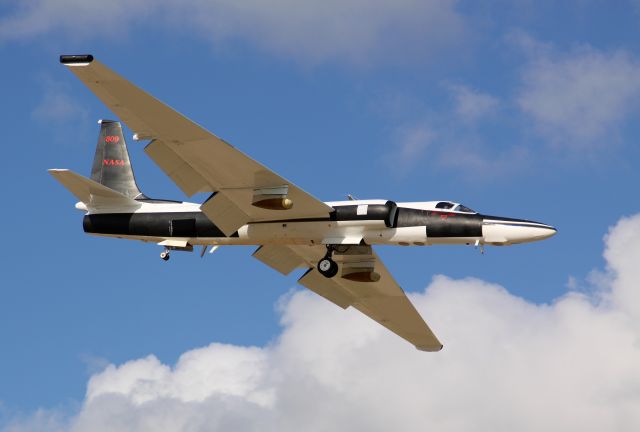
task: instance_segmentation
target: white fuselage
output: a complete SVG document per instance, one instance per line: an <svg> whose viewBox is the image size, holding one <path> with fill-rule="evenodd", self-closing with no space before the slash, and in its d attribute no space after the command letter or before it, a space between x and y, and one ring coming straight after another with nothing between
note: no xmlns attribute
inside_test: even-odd
<svg viewBox="0 0 640 432"><path fill-rule="evenodd" d="M242 225L233 236L169 235L138 232L89 232L92 234L133 239L170 245L208 245L323 244L365 244L414 245L419 246L441 244L507 245L540 240L555 235L555 228L541 223L523 220L486 216L470 211L456 211L454 207L446 209L436 208L444 202L432 201L426 202L394 203L400 216L393 222L367 217L367 212L374 208L379 208L390 202L382 200L352 200L326 203L336 209L352 209L352 220L332 220L328 218L290 221L286 219L286 211L282 211L282 219L275 222L254 222ZM164 217L170 213L175 220L184 215L202 215L200 204L184 202L142 202L136 210L125 209L120 213L130 213L136 217L142 216L152 218L156 215ZM102 213L89 211L88 216ZM109 214L117 213L110 209Z"/></svg>

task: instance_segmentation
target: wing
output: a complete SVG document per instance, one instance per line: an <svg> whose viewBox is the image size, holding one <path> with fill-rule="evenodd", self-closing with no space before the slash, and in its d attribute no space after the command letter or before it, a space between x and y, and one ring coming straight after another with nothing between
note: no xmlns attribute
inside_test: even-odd
<svg viewBox="0 0 640 432"><path fill-rule="evenodd" d="M310 268L297 282L343 308L352 306L406 340L415 345L417 349L425 351L440 351L442 345L370 246L347 246L338 254L334 253L334 259L342 263L342 273L331 279L326 278L317 271L316 265L326 252L325 246L283 246L267 245L259 248L253 255L259 260L285 275L300 267ZM363 269L373 269L381 277L376 281L361 282L348 277L360 274Z"/></svg>
<svg viewBox="0 0 640 432"><path fill-rule="evenodd" d="M145 151L188 197L201 191L214 193L202 206L202 210L226 235L230 235L247 222L280 219L284 217L291 219L318 217L327 217L333 209L254 160L224 141L126 80L89 55L81 56L61 56L61 61L108 107L135 132L134 139L153 140L146 146ZM253 204L262 197L285 197L293 201L293 207L287 210L264 208Z"/></svg>

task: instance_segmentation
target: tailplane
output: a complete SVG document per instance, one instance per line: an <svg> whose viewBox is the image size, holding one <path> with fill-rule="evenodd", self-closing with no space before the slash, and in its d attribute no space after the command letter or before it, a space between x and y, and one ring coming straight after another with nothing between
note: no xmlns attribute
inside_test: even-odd
<svg viewBox="0 0 640 432"><path fill-rule="evenodd" d="M91 173L91 179L131 199L144 199L147 197L142 194L137 185L135 179L121 125L119 122L110 120L99 120L101 127Z"/></svg>
<svg viewBox="0 0 640 432"><path fill-rule="evenodd" d="M80 175L69 170L63 169L51 169L47 171L75 196L80 200L83 206L76 205L76 208L87 211L94 212L115 212L134 211L142 205L140 202L112 189Z"/></svg>

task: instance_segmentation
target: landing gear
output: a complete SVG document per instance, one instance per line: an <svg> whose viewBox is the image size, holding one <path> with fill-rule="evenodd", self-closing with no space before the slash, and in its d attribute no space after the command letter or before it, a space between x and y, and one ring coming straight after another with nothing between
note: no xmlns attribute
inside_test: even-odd
<svg viewBox="0 0 640 432"><path fill-rule="evenodd" d="M329 257L326 257L319 261L317 267L319 272L324 276L328 278L332 278L337 274L338 270L338 264Z"/></svg>
<svg viewBox="0 0 640 432"><path fill-rule="evenodd" d="M160 253L160 258L165 261L168 261L170 258L170 251L178 251L193 252L193 245L186 242L178 241L166 240L157 244L164 246L163 252Z"/></svg>
<svg viewBox="0 0 640 432"><path fill-rule="evenodd" d="M328 278L333 278L338 272L338 265L332 258L333 248L331 245L327 245L327 253L324 258L319 261L317 265L318 271L324 276Z"/></svg>

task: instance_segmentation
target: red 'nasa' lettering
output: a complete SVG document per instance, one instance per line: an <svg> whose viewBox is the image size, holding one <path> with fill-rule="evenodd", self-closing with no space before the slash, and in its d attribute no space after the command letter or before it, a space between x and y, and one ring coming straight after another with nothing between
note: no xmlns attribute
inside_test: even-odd
<svg viewBox="0 0 640 432"><path fill-rule="evenodd" d="M124 160L104 159L103 161L103 165L106 166L124 166L125 164Z"/></svg>

